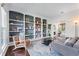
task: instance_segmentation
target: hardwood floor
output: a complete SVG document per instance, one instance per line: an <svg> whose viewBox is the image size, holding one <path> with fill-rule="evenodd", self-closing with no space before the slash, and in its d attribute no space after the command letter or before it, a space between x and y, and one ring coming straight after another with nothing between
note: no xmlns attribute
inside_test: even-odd
<svg viewBox="0 0 79 59"><path fill-rule="evenodd" d="M25 49L23 48L21 48L14 50L13 51L14 47L15 46L10 46L7 51L5 56L30 56L27 50L26 49L26 53L25 54Z"/></svg>

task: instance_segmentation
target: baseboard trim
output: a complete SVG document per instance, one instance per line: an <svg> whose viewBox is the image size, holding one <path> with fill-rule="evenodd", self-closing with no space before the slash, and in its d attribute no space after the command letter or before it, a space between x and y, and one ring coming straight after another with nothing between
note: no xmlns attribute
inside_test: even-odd
<svg viewBox="0 0 79 59"><path fill-rule="evenodd" d="M10 43L4 46L0 55L2 56L6 56L5 55L8 49L8 47L14 45L13 42Z"/></svg>
<svg viewBox="0 0 79 59"><path fill-rule="evenodd" d="M8 44L7 46L6 44L2 50L1 55L0 53L1 56L5 56L6 53L8 49Z"/></svg>

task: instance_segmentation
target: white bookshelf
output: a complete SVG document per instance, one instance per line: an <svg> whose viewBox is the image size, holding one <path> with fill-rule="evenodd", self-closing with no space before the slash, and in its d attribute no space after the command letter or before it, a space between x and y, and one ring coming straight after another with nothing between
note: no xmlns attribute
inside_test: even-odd
<svg viewBox="0 0 79 59"><path fill-rule="evenodd" d="M18 35L19 37L20 33L24 33L24 17L22 16L25 16L21 13L13 11L9 11L9 41L10 43L13 42L13 38L12 37L16 35Z"/></svg>
<svg viewBox="0 0 79 59"><path fill-rule="evenodd" d="M34 39L34 17L29 15L25 15L25 39L28 38L29 40Z"/></svg>
<svg viewBox="0 0 79 59"><path fill-rule="evenodd" d="M28 16L28 18L26 18L26 16L25 16L26 14L23 14L24 16L23 16L23 20L18 19L16 20L16 19L9 19L10 22L9 22L9 26L14 26L14 27L23 26L23 28L19 28L20 30L23 29L24 32L25 34L25 38L28 38L29 40L31 40L31 41L39 40L43 38L45 38L45 37L43 37L43 34L46 34L46 37L49 37L47 36L48 34L47 32L48 32L48 30L46 30L46 33L43 33L43 25L46 25L46 27L47 27L47 24L43 24L43 19L40 17L39 18L41 18L41 23L39 22L39 23L37 23L35 22L35 16L32 16L33 17L33 22L29 21L29 16L31 17L30 15L27 15ZM40 27L38 27L38 31L39 31L41 36L35 37L37 33L36 32L37 29L36 29L36 25L39 25L40 24L41 27L41 30ZM17 29L16 30L9 30L9 33L19 33L20 31ZM29 31L32 32L33 34L29 33L26 34L26 32L29 32ZM33 36L33 38L29 38L30 36ZM32 28L29 26L32 25ZM25 25L28 24L28 26ZM27 20L26 19L27 19ZM47 28L46 28L47 29ZM33 32L32 32L33 31Z"/></svg>

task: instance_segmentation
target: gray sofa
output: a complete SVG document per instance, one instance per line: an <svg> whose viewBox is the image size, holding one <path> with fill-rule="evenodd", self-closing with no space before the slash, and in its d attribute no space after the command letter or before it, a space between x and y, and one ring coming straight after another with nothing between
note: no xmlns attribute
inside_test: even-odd
<svg viewBox="0 0 79 59"><path fill-rule="evenodd" d="M54 41L50 44L51 46L51 53L54 49L54 51L64 56L79 56L79 40L76 40L76 39L68 41L68 38L67 40L65 39L58 39ZM74 45L73 46L69 44L68 43L68 42L73 44ZM66 44L66 42L67 42L67 43ZM73 42L74 42L75 43L73 43Z"/></svg>

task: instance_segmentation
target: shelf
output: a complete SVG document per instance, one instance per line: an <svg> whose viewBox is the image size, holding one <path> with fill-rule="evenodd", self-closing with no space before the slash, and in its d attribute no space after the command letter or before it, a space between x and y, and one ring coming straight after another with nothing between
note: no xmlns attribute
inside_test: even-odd
<svg viewBox="0 0 79 59"><path fill-rule="evenodd" d="M10 25L19 26L17 25L21 26L24 24L19 24L9 23Z"/></svg>
<svg viewBox="0 0 79 59"><path fill-rule="evenodd" d="M33 35L24 35L27 36L35 36Z"/></svg>
<svg viewBox="0 0 79 59"><path fill-rule="evenodd" d="M30 24L28 23L32 24L35 22L24 22L26 23Z"/></svg>
<svg viewBox="0 0 79 59"><path fill-rule="evenodd" d="M20 32L18 31L8 31L11 32Z"/></svg>
<svg viewBox="0 0 79 59"><path fill-rule="evenodd" d="M41 25L41 23L36 23L36 25Z"/></svg>
<svg viewBox="0 0 79 59"><path fill-rule="evenodd" d="M26 35L24 36L28 36L30 35Z"/></svg>
<svg viewBox="0 0 79 59"><path fill-rule="evenodd" d="M20 22L24 22L24 21L12 19L9 20L11 21Z"/></svg>
<svg viewBox="0 0 79 59"><path fill-rule="evenodd" d="M25 30L33 30L35 29L31 29L25 28Z"/></svg>

